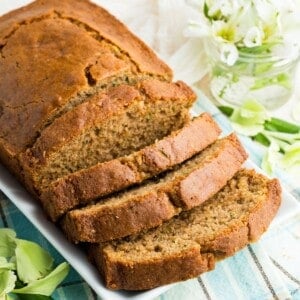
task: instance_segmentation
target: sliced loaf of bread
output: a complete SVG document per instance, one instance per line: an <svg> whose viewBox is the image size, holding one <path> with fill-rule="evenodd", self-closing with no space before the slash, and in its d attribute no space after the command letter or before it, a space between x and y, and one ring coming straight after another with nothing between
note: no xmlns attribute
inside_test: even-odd
<svg viewBox="0 0 300 300"><path fill-rule="evenodd" d="M170 83L153 79L140 82L133 86L125 84L112 88L108 91L92 96L90 100L82 103L53 121L48 127L44 129L34 145L23 154L20 160L22 164L26 185L38 194L54 180L70 173L92 166L97 163L111 160L121 156L127 155L144 147L169 134L174 130L181 128L190 119L189 109L195 99L195 95L191 89L182 82Z"/></svg>
<svg viewBox="0 0 300 300"><path fill-rule="evenodd" d="M155 181L149 181L140 187L125 192L117 196L100 201L96 204L88 206L84 208L70 211L62 221L62 227L69 239L75 242L102 242L126 236L159 225L164 221L169 219L180 212L182 209L186 210L199 205L221 189L234 175L240 168L247 156L244 150L235 135L230 135L229 137L221 139L166 175L159 180Z"/></svg>
<svg viewBox="0 0 300 300"><path fill-rule="evenodd" d="M251 170L241 170L236 175L220 192L200 206L189 211L185 211L171 220L156 228L130 237L106 243L90 246L90 256L96 263L105 280L107 287L112 289L139 290L149 289L162 285L195 277L204 272L214 268L215 262L233 254L250 242L256 241L267 228L274 217L281 203L281 191L278 179L271 180Z"/></svg>
<svg viewBox="0 0 300 300"><path fill-rule="evenodd" d="M190 122L180 129L172 132L169 136L157 141L153 144L129 155L95 165L63 177L55 181L41 194L40 198L47 213L52 220L55 221L64 214L75 207L86 204L97 198L116 192L129 186L143 181L175 166L183 162L202 150L215 141L220 133L220 129L209 114L205 113Z"/></svg>
<svg viewBox="0 0 300 300"><path fill-rule="evenodd" d="M0 160L19 176L18 159L18 154L24 151L33 144L42 131L59 116L72 109L77 105L89 99L91 95L97 94L100 90L123 83L133 83L144 78L157 78L169 82L172 78L172 71L139 39L129 31L127 27L104 9L88 1L58 0L37 0L27 6L11 12L0 17L0 68L1 72L0 81Z"/></svg>

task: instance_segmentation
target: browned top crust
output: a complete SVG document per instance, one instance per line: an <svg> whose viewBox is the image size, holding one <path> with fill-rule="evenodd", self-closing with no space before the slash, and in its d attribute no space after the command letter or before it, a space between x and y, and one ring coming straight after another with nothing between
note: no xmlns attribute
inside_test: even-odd
<svg viewBox="0 0 300 300"><path fill-rule="evenodd" d="M71 98L76 98L85 93L91 93L94 87L110 81L117 76L140 74L158 77L169 81L172 77L171 70L142 42L128 30L125 26L103 9L85 0L49 0L45 1L39 0L25 7L4 15L0 19L0 67L2 75L0 79L0 149L0 156L9 158L24 150L27 146L31 145L41 130L65 109Z"/></svg>

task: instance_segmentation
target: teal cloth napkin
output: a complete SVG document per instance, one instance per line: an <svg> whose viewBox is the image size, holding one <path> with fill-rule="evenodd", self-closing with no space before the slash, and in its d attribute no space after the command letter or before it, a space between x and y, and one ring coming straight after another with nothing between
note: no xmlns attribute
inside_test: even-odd
<svg viewBox="0 0 300 300"><path fill-rule="evenodd" d="M176 285L156 299L159 300L194 300L199 299L216 300L251 299L255 300L274 299L300 299L300 260L298 253L300 253L300 213L285 225L271 230L263 236L260 242L249 246L232 257L218 263L215 270L188 281ZM37 242L52 254L57 264L65 260L61 256L11 202L4 194L0 191L0 227L9 227L15 229L19 237ZM54 300L73 299L101 299L83 280L77 272L72 269L68 276L52 296ZM232 131L229 121L218 110L203 94L199 92L199 99L194 108L195 113L206 111L210 112L223 129L224 135ZM259 165L262 158L262 149L248 138L240 137L246 147L252 161ZM300 200L300 192L299 187L291 186L286 175L280 171L278 176L295 196Z"/></svg>

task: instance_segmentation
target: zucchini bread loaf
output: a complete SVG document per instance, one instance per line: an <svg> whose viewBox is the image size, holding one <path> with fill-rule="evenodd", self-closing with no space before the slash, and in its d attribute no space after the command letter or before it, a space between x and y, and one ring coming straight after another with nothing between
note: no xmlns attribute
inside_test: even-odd
<svg viewBox="0 0 300 300"><path fill-rule="evenodd" d="M281 191L279 183L276 179L271 180L250 170L241 170L236 175L222 190L201 206L182 213L159 227L130 237L106 243L90 246L90 256L96 263L106 282L107 286L113 289L138 290L149 289L157 286L188 279L214 268L215 262L233 254L251 242L256 241L266 229L278 210L281 200Z"/></svg>
<svg viewBox="0 0 300 300"><path fill-rule="evenodd" d="M120 22L106 11L87 0L37 0L29 5L0 17L0 159L39 201L49 218L61 227L71 241L87 243L90 255L103 275L108 288L115 289L140 290L190 278L213 268L215 261L230 255L261 235L274 216L280 203L280 187L277 180L270 180L252 171L240 170L247 155L234 133L219 140L220 128L207 113L191 120L190 110L197 96L183 81L172 82L172 70Z"/></svg>
<svg viewBox="0 0 300 300"><path fill-rule="evenodd" d="M0 67L2 75L0 79L0 158L26 185L29 190L39 196L42 185L47 185L48 181L95 163L126 155L147 145L181 127L189 118L188 111L196 95L183 83L168 83L172 78L172 72L146 45L137 38L121 23L103 9L85 0L50 0L46 1L38 0L27 6L0 17ZM112 133L114 142L97 151L102 153L97 155L95 148L104 144ZM106 140L101 139L107 133ZM130 135L127 142L126 135Z"/></svg>
<svg viewBox="0 0 300 300"><path fill-rule="evenodd" d="M47 0L49 1L37 1L25 7L12 12L0 18L0 65L1 73L6 75L0 77L0 105L1 117L0 121L1 155L3 161L10 165L17 159L17 155L33 144L42 131L59 116L85 100L107 86L113 86L121 83L135 82L140 78L154 77L169 81L172 77L172 71L155 56L153 52L132 34L128 31L126 27L103 9L87 1Z"/></svg>

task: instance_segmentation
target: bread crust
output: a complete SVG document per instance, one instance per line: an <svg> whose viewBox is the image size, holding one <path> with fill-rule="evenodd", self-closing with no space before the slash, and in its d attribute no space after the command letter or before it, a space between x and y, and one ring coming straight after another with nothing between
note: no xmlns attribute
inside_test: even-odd
<svg viewBox="0 0 300 300"><path fill-rule="evenodd" d="M181 181L179 188L177 190L177 197L175 197L175 201L176 205L187 209L197 206L213 195L225 185L229 179L231 179L241 166L248 156L245 150L235 134L232 134L227 137L227 142L223 149L202 168L200 168L192 173L188 177Z"/></svg>
<svg viewBox="0 0 300 300"><path fill-rule="evenodd" d="M267 193L264 201L253 209L248 217L243 219L245 225L239 226L234 226L222 232L219 232L217 237L212 242L200 246L198 242L198 250L194 247L190 247L190 251L174 254L170 257L167 255L154 263L148 261L132 262L126 260L126 255L121 258L112 257L109 253L110 246L104 244L90 246L90 255L95 261L99 269L104 276L107 287L113 289L136 290L141 290L153 288L162 285L191 278L214 268L214 264L218 261L234 254L251 242L258 239L265 231L276 214L281 202L281 188L278 180L274 179L269 181L267 185ZM176 266L183 266L192 256L194 263L187 264L183 274L179 271ZM156 274L161 274L166 267L168 274L160 276ZM175 267L173 270L169 264L170 260ZM191 240L198 238L191 236ZM203 269L199 268L200 264Z"/></svg>
<svg viewBox="0 0 300 300"><path fill-rule="evenodd" d="M115 289L138 290L145 290L154 287L164 285L170 283L189 279L195 277L200 274L208 271L214 269L214 258L212 254L200 254L200 246L196 243L183 252L174 254L173 256L167 257L162 263L160 260L146 261L139 264L132 264L125 261L118 260L114 261L109 260L105 249L102 249L103 253L99 255L97 247L91 247L90 254L98 260L101 257L105 258L103 262L96 261L97 265L104 263L103 268L105 275L105 281L107 286L111 289Z"/></svg>
<svg viewBox="0 0 300 300"><path fill-rule="evenodd" d="M148 178L149 178L169 169L191 157L202 150L215 141L220 133L220 129L209 114L205 113L195 119L181 129L174 132L165 138L126 157L98 164L94 166L72 174L56 181L46 190L41 195L41 199L47 213L54 221L69 210L79 205L86 204L97 198L101 197L128 187L133 184L139 183Z"/></svg>
<svg viewBox="0 0 300 300"><path fill-rule="evenodd" d="M104 209L99 213L92 214L81 216L83 215L76 216L76 211L72 211L64 217L60 225L68 238L74 242L84 241L89 242L99 242L112 240L119 237L123 237L140 231L146 228L151 228L159 225L163 223L163 221L171 219L175 215L179 213L180 209L176 208L165 193L152 191L142 197L135 197L128 205L118 206L111 208Z"/></svg>

